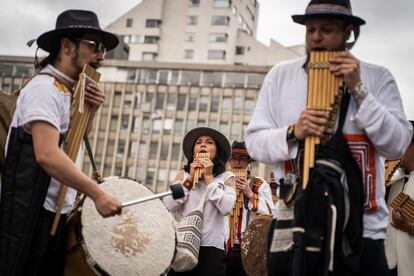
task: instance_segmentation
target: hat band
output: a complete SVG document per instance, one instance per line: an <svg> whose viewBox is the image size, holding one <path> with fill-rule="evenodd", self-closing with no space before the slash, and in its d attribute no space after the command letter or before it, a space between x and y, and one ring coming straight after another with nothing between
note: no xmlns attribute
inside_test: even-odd
<svg viewBox="0 0 414 276"><path fill-rule="evenodd" d="M64 28L80 28L84 29L82 28L93 29L100 29L99 27L88 25L67 25L69 26L64 26Z"/></svg>
<svg viewBox="0 0 414 276"><path fill-rule="evenodd" d="M306 15L317 14L336 14L334 15L340 14L350 16L352 16L352 10L340 5L330 4L310 4L306 9L305 13Z"/></svg>
<svg viewBox="0 0 414 276"><path fill-rule="evenodd" d="M244 154L248 155L248 153L247 149L240 149L234 148L236 149L232 149L232 154L235 153L240 154Z"/></svg>

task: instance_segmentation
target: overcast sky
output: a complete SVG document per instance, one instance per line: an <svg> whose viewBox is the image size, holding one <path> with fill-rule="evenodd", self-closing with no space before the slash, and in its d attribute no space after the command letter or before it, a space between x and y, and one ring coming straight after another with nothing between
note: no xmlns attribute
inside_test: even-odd
<svg viewBox="0 0 414 276"><path fill-rule="evenodd" d="M389 69L396 79L402 95L406 114L410 119L414 119L414 30L414 0L351 0L353 5L353 13L367 21L366 25L362 27L360 38L352 51L359 59L369 62L383 65ZM0 11L0 55L15 55L34 56L34 49L29 48L24 44L32 38L36 38L42 33L54 28L57 15L65 9L89 9L95 11L98 15L103 28L138 4L142 0L6 0L2 0L2 7ZM286 46L296 45L304 42L304 28L300 25L293 23L290 16L294 14L302 14L309 0L259 0L261 5L259 17L258 34L258 39L268 45L271 38Z"/></svg>

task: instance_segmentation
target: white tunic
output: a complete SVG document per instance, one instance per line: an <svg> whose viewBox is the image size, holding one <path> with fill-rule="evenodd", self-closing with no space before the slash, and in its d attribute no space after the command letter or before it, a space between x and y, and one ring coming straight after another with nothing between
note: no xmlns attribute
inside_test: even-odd
<svg viewBox="0 0 414 276"><path fill-rule="evenodd" d="M364 187L364 237L374 239L385 239L388 212L384 197L385 193L384 178L384 165L385 159L397 159L401 157L408 145L412 136L412 126L406 119L400 95L395 80L386 68L363 62L360 63L362 81L369 93L357 110L352 99L345 122L343 132L350 148L362 172ZM245 140L249 153L255 160L274 165L274 172L276 180L286 176L286 161L297 158L298 146L286 143L286 135L288 126L296 123L301 112L306 109L308 77L303 67L305 61L305 57L280 63L272 68L264 80L254 112L245 133Z"/></svg>
<svg viewBox="0 0 414 276"><path fill-rule="evenodd" d="M389 223L387 229L387 238L385 242L385 248L388 265L390 269L398 268L398 276L412 276L414 273L414 259L413 255L414 251L414 237L408 233L398 230ZM391 185L388 203L388 206L396 196L402 191L403 187L403 179ZM405 186L404 192L414 199L414 171L410 173L409 179ZM392 220L391 215L389 221L390 223Z"/></svg>
<svg viewBox="0 0 414 276"><path fill-rule="evenodd" d="M236 194L233 187L225 184L225 180L235 176L230 172L224 172L214 178L213 182L207 185L207 189L204 181L200 181L197 185L195 190L184 188L185 192L185 196L183 198L175 200L170 196L165 197L163 201L167 208L172 212L177 212L184 217L196 208L200 201L203 191L206 191L206 197L203 212L203 226L201 242L201 246L212 246L222 250L224 250L226 236L225 235L225 218L231 211L235 203L236 198ZM184 180L188 178L188 173L184 172Z"/></svg>

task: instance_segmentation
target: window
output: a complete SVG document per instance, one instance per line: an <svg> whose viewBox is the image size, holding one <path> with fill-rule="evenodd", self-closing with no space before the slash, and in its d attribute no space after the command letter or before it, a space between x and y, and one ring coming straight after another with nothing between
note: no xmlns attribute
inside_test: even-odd
<svg viewBox="0 0 414 276"><path fill-rule="evenodd" d="M186 99L187 95L185 94L179 94L178 97L177 110L183 110L185 109Z"/></svg>
<svg viewBox="0 0 414 276"><path fill-rule="evenodd" d="M149 28L158 28L160 26L161 22L161 20L153 19L147 19L146 22L146 27Z"/></svg>
<svg viewBox="0 0 414 276"><path fill-rule="evenodd" d="M209 50L208 53L208 59L225 59L225 56L226 52L221 50Z"/></svg>
<svg viewBox="0 0 414 276"><path fill-rule="evenodd" d="M222 107L222 112L230 112L232 108L232 101L231 97L225 96L224 98L223 96Z"/></svg>
<svg viewBox="0 0 414 276"><path fill-rule="evenodd" d="M197 96L195 94L191 94L189 101L189 106L188 110L191 111L195 111L197 106Z"/></svg>
<svg viewBox="0 0 414 276"><path fill-rule="evenodd" d="M175 105L176 95L174 94L168 94L167 103L167 110L175 110Z"/></svg>
<svg viewBox="0 0 414 276"><path fill-rule="evenodd" d="M209 102L209 97L204 95L200 97L199 111L202 112L208 111L207 110L207 109Z"/></svg>
<svg viewBox="0 0 414 276"><path fill-rule="evenodd" d="M190 1L189 6L192 7L199 7L200 3L200 0L190 0L189 3Z"/></svg>
<svg viewBox="0 0 414 276"><path fill-rule="evenodd" d="M188 16L188 19L187 24L190 25L197 25L198 21L198 17L196 16Z"/></svg>
<svg viewBox="0 0 414 276"><path fill-rule="evenodd" d="M172 146L172 153L171 160L177 160L180 152L180 144L176 143L175 142Z"/></svg>
<svg viewBox="0 0 414 276"><path fill-rule="evenodd" d="M184 56L185 59L193 59L194 54L194 50L192 49L185 49Z"/></svg>
<svg viewBox="0 0 414 276"><path fill-rule="evenodd" d="M145 44L156 44L158 42L159 38L158 36L145 36L144 41Z"/></svg>
<svg viewBox="0 0 414 276"><path fill-rule="evenodd" d="M214 0L213 7L218 8L229 8L230 6L231 1L229 0Z"/></svg>
<svg viewBox="0 0 414 276"><path fill-rule="evenodd" d="M156 53L152 52L143 52L142 55L142 60L147 61L153 61L155 59Z"/></svg>
<svg viewBox="0 0 414 276"><path fill-rule="evenodd" d="M132 27L133 23L133 19L131 18L127 18L126 23L126 27Z"/></svg>
<svg viewBox="0 0 414 276"><path fill-rule="evenodd" d="M227 42L227 37L228 37L226 33L211 33L209 36L209 41L212 42Z"/></svg>
<svg viewBox="0 0 414 276"><path fill-rule="evenodd" d="M230 20L228 16L213 16L212 19L212 25L227 25L229 24L229 20Z"/></svg>
<svg viewBox="0 0 414 276"><path fill-rule="evenodd" d="M180 136L181 134L182 129L183 125L183 120L181 119L176 119L175 124L175 126L174 131L176 136Z"/></svg>
<svg viewBox="0 0 414 276"><path fill-rule="evenodd" d="M195 33L186 33L185 36L185 42L194 42L195 40Z"/></svg>
<svg viewBox="0 0 414 276"><path fill-rule="evenodd" d="M236 46L236 55L244 55L245 53L245 47L240 46Z"/></svg>

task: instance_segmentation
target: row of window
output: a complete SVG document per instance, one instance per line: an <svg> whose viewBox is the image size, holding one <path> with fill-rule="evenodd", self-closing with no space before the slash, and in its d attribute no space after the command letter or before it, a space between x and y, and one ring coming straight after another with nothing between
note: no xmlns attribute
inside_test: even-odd
<svg viewBox="0 0 414 276"><path fill-rule="evenodd" d="M211 23L211 25L229 25L230 19L230 17L229 16L225 16L219 15L221 16L212 16ZM192 15L187 17L187 25L198 25L198 16Z"/></svg>
<svg viewBox="0 0 414 276"><path fill-rule="evenodd" d="M213 5L214 8L229 8L231 4L231 0L214 0ZM200 0L189 0L189 6L192 7L199 7L200 5Z"/></svg>
<svg viewBox="0 0 414 276"><path fill-rule="evenodd" d="M148 28L156 28L160 27L161 23L161 20L157 19L147 19L146 21L146 25L144 25ZM127 18L126 21L126 27L131 28L133 27L133 18Z"/></svg>
<svg viewBox="0 0 414 276"><path fill-rule="evenodd" d="M227 42L228 37L227 33L210 33L209 36L209 42ZM197 41L195 39L196 33L191 32L187 32L185 35L185 42L193 42Z"/></svg>
<svg viewBox="0 0 414 276"><path fill-rule="evenodd" d="M154 44L158 43L159 39L160 39L159 36L155 36L137 35L127 35L123 36L120 36L120 37L125 43L134 44Z"/></svg>
<svg viewBox="0 0 414 276"><path fill-rule="evenodd" d="M217 71L210 72L208 71L175 70L163 69L164 70L152 69L124 68L102 67L100 70L103 75L103 79L109 82L143 83L148 84L166 84L173 85L210 86L225 87L256 88L260 86L263 81L266 72L260 73L223 72Z"/></svg>

